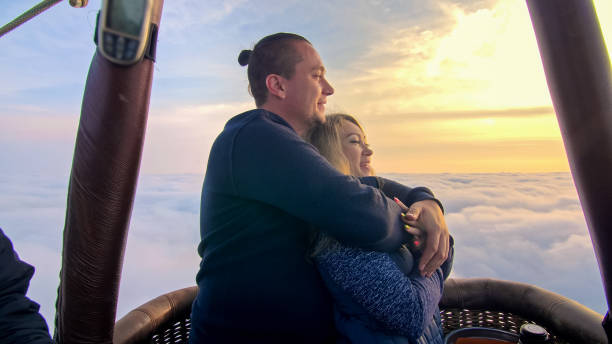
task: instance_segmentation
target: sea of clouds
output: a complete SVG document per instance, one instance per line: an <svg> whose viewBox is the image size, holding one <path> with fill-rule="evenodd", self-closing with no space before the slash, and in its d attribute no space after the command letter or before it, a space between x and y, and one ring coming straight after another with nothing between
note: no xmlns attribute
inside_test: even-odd
<svg viewBox="0 0 612 344"><path fill-rule="evenodd" d="M455 254L454 277L488 277L530 283L569 297L600 313L607 309L601 281L588 232L572 180L568 173L552 173L534 174L505 173L501 174L388 174L384 176L412 186L429 186L445 206L446 221L455 240ZM195 284L195 276L200 261L196 251L199 240L199 209L202 175L145 175L140 178L134 206L124 263L117 314L118 319L137 306L161 294ZM50 177L43 175L16 175L0 176L0 226L11 239L21 258L37 268L27 295L41 304L41 311L52 329L61 258L61 238L64 222L68 177Z"/></svg>

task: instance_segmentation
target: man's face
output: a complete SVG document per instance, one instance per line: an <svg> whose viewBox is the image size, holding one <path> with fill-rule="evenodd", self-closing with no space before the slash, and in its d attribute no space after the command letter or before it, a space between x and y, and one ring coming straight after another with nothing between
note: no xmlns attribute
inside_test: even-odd
<svg viewBox="0 0 612 344"><path fill-rule="evenodd" d="M334 90L325 78L325 69L318 53L311 45L305 42L300 41L295 43L296 50L302 56L302 60L296 64L294 76L287 81L286 104L293 117L303 123L306 128L310 128L316 123L325 121L325 106L327 96L332 95Z"/></svg>

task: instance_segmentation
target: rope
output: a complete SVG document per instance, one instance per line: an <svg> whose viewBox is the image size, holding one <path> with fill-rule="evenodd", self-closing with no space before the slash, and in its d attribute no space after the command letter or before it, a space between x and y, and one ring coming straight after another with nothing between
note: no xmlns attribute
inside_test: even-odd
<svg viewBox="0 0 612 344"><path fill-rule="evenodd" d="M4 35L30 19L46 10L56 4L63 0L44 0L33 7L15 19L4 26L0 28L0 38Z"/></svg>

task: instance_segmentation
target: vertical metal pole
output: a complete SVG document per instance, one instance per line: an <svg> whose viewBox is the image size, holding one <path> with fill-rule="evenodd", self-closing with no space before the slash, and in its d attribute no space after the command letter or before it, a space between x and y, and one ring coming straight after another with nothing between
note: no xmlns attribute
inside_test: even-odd
<svg viewBox="0 0 612 344"><path fill-rule="evenodd" d="M590 0L526 0L536 36L550 92L561 131L571 170L592 240L595 253L599 265L609 309L612 298L612 76L610 61L593 4Z"/></svg>
<svg viewBox="0 0 612 344"><path fill-rule="evenodd" d="M58 292L55 339L59 343L112 343L120 278L129 223L137 182L146 127L154 66L152 60L146 59L127 67L114 65L96 51L89 72L85 89L69 185L60 279ZM154 4L152 23L159 24L164 0L156 0Z"/></svg>

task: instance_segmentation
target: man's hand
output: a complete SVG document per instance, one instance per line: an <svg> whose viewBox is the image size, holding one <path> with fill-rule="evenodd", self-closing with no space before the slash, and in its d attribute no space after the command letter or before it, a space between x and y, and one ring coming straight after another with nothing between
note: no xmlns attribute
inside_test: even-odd
<svg viewBox="0 0 612 344"><path fill-rule="evenodd" d="M422 276L431 276L433 272L445 262L448 257L449 247L449 232L442 212L437 202L430 200L417 201L408 208L402 202L396 199L396 201L403 211L402 220L405 224L419 228L425 233L426 239L424 248L419 264L419 270Z"/></svg>

